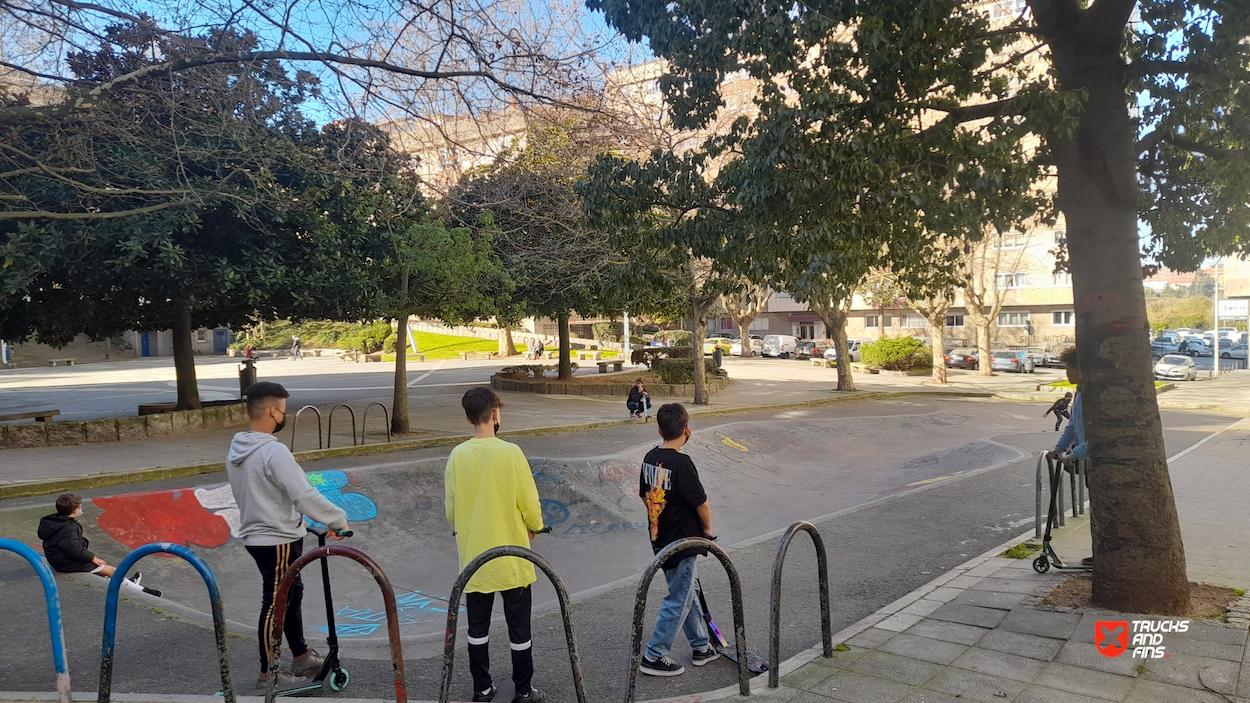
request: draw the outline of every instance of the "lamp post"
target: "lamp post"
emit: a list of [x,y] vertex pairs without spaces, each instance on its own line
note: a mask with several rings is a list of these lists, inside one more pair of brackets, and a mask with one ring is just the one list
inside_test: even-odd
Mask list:
[[1218,378],[1221,372],[1220,363],[1219,309],[1220,287],[1220,267],[1223,263],[1222,257],[1216,261],[1213,292],[1214,306],[1213,349],[1212,353],[1213,363],[1213,377]]

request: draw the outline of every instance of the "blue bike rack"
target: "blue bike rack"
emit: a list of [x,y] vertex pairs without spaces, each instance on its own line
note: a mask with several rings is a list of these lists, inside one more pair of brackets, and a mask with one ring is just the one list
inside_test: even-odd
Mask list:
[[216,577],[209,566],[191,550],[181,545],[165,542],[144,545],[133,551],[117,566],[107,590],[98,703],[110,702],[116,632],[116,624],[121,582],[132,567],[143,557],[155,553],[165,553],[177,556],[190,563],[199,573],[204,580],[209,591],[222,686],[223,703],[235,703],[236,699],[231,677],[224,606]]
[[46,602],[54,663],[57,679],[57,687],[60,703],[71,703],[72,698],[63,631],[63,624],[58,589],[52,569],[42,555],[26,544],[8,538],[0,538],[0,550],[12,551],[28,561],[38,575],[43,586]]

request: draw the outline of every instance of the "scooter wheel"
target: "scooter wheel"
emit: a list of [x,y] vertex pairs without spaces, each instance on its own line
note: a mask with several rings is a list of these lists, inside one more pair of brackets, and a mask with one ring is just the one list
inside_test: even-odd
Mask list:
[[1035,571],[1040,574],[1046,573],[1050,568],[1050,563],[1048,559],[1045,555],[1041,555],[1034,560],[1032,565]]
[[350,673],[345,669],[341,669],[332,672],[328,680],[328,685],[331,690],[336,692],[341,691],[346,688],[350,680]]

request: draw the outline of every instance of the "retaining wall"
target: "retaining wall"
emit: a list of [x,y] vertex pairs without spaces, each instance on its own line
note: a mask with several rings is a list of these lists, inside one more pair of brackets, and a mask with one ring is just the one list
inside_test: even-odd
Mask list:
[[0,449],[15,449],[131,441],[187,435],[247,423],[245,404],[237,403],[195,410],[180,411],[142,416],[84,421],[38,422],[0,425]]
[[[586,382],[576,379],[565,381],[554,379],[533,379],[506,377],[496,374],[491,377],[491,385],[495,390],[555,394],[597,396],[620,396],[622,403],[634,386],[634,377],[624,378],[618,382]],[[694,384],[656,384],[648,383],[646,387],[647,392],[652,398],[689,397],[694,395]],[[714,394],[727,389],[731,379],[709,377],[707,381],[708,392]]]

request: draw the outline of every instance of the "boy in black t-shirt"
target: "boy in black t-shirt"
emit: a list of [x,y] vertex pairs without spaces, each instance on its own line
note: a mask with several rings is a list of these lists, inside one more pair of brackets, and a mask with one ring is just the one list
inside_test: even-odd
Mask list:
[[[663,444],[647,453],[641,468],[639,494],[647,508],[651,542],[655,553],[677,540],[689,537],[703,537],[713,539],[709,506],[695,466],[689,457],[679,451],[690,438],[687,412],[681,404],[666,404],[656,413],[657,423]],[[699,667],[720,656],[711,646],[702,613],[694,598],[694,582],[696,578],[696,557],[707,552],[697,548],[680,551],[665,562],[663,568],[669,591],[662,603],[652,637],[646,648],[639,669],[641,673],[656,676],[677,676],[686,670],[667,656],[673,644],[679,625],[693,648],[692,663]]]

